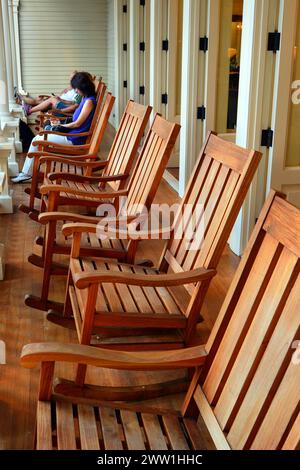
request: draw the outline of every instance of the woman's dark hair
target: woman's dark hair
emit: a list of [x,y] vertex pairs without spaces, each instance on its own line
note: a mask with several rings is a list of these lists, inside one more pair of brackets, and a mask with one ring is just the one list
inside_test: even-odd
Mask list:
[[71,80],[71,85],[73,89],[77,89],[81,91],[82,92],[84,96],[94,96],[96,95],[95,86],[88,73],[83,72],[79,72],[75,74]]

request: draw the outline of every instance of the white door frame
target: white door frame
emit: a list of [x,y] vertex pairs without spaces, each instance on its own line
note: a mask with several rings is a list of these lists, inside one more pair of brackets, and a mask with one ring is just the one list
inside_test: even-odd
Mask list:
[[[125,0],[114,0],[114,20],[115,42],[115,82],[116,104],[115,119],[116,127],[118,127],[129,97],[130,70],[129,69],[129,49],[130,45],[129,40],[129,3]],[[127,44],[127,50],[122,49],[124,44]],[[122,11],[125,5],[127,8],[127,12]],[[124,85],[124,82],[127,82],[127,89]]]
[[[214,129],[216,116],[216,93],[219,32],[220,0],[184,0],[183,25],[183,45],[182,78],[181,132],[180,151],[180,165],[179,196],[183,195],[194,166],[200,149],[205,139],[207,132]],[[205,35],[208,39],[208,52],[199,51],[199,39]],[[197,109],[201,106],[206,106],[206,120],[197,120]]]
[[162,41],[166,38],[167,34],[166,23],[163,21],[167,13],[167,2],[164,0],[151,0],[150,7],[150,88],[149,97],[150,105],[153,106],[153,114],[160,113],[164,116],[166,116],[166,105],[162,103],[162,94],[165,93],[165,83],[167,71],[166,52],[162,51]]
[[274,140],[272,149],[270,149],[270,153],[267,188],[273,187],[286,192],[289,200],[300,206],[300,167],[285,167],[286,160],[290,114],[291,100],[291,84],[293,80],[293,51],[297,30],[298,9],[300,6],[298,0],[281,0],[280,4],[279,23],[279,27],[282,34],[281,48],[276,66],[275,79],[275,89],[272,122],[272,128],[274,131]]
[[[289,109],[291,105],[291,90],[293,58],[293,49],[296,31],[298,0],[244,0],[243,31],[241,61],[241,71],[239,95],[237,134],[236,142],[243,147],[258,149],[263,153],[263,158],[250,190],[232,233],[230,240],[230,247],[236,254],[241,255],[246,245],[264,201],[271,187],[287,192],[289,199],[296,204],[300,205],[300,167],[290,168],[285,167],[289,120]],[[280,49],[276,54],[266,51],[268,33],[277,30],[281,33],[281,40]],[[261,147],[261,141],[262,129],[273,129],[273,144],[271,148]]]
[[[145,0],[145,4],[142,6],[140,0],[130,0],[130,98],[144,105],[148,105],[149,101],[149,94],[150,56],[150,0]],[[144,43],[145,47],[144,51],[140,49],[140,43]],[[140,93],[140,87],[144,86],[144,95]]]
[[241,52],[240,77],[237,122],[236,143],[245,148],[251,148],[262,151],[264,156],[250,188],[244,204],[237,219],[229,241],[231,249],[238,255],[242,254],[249,239],[266,194],[266,176],[265,169],[268,164],[269,152],[266,148],[261,148],[262,129],[268,128],[271,124],[273,92],[267,92],[274,79],[274,65],[277,59],[277,55],[267,50],[267,38],[272,26],[277,20],[273,10],[277,0],[244,0],[243,25]]
[[140,28],[140,11],[140,0],[129,0],[130,18],[130,48],[129,52],[130,60],[130,81],[129,88],[130,98],[138,102],[139,100],[139,86],[140,82],[139,69],[139,50]]

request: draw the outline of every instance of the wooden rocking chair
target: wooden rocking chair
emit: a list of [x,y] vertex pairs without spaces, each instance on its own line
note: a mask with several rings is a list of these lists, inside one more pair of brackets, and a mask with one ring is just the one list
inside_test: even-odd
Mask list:
[[[65,307],[65,316],[60,318],[53,312],[48,313],[48,319],[63,326],[73,327],[69,317],[73,311],[79,342],[85,344],[99,344],[104,347],[117,347],[123,349],[155,349],[159,348],[174,349],[189,344],[195,334],[196,326],[200,319],[200,312],[208,287],[217,267],[237,216],[258,166],[261,156],[259,152],[245,150],[214,135],[210,134],[202,150],[181,205],[175,218],[170,237],[162,254],[159,266],[155,269],[98,259],[82,258],[82,249],[80,243],[82,234],[88,232],[90,239],[94,241],[98,229],[96,225],[76,224],[64,225],[63,236],[73,235],[73,242]],[[100,254],[107,259],[111,255],[111,251],[102,249]],[[131,253],[128,247],[126,262],[131,263]],[[186,215],[185,209],[190,208],[190,214]],[[198,240],[191,246],[194,236]],[[93,339],[93,334],[97,334],[97,339]]]
[[[92,202],[81,204],[78,197],[68,194],[68,188],[76,188],[81,189],[87,192],[90,191],[98,190],[97,183],[102,183],[102,189],[105,188],[106,183],[110,183],[110,187],[117,190],[123,188],[125,184],[137,153],[137,150],[149,119],[152,108],[141,105],[130,100],[126,107],[118,130],[116,134],[109,154],[107,160],[103,161],[90,161],[84,160],[79,156],[66,158],[62,156],[45,156],[39,159],[39,164],[45,164],[43,187],[49,185],[58,187],[56,183],[61,185],[63,195],[59,195],[56,191],[56,208],[60,206],[67,205],[88,206],[92,209]],[[29,214],[30,218],[38,222],[38,216],[40,212],[44,212],[47,208],[52,196],[48,197],[47,193],[42,199],[40,211],[36,210]],[[97,172],[103,171],[101,175],[92,176],[93,172]],[[104,132],[100,134],[102,140]],[[103,180],[106,176],[107,181]],[[98,180],[100,176],[102,180]],[[95,187],[91,184],[94,183]]]
[[[79,160],[83,162],[97,159],[99,150],[109,119],[115,100],[115,98],[108,92],[101,112],[96,110],[94,114],[98,113],[94,128],[92,132],[77,134],[77,136],[87,136],[92,137],[88,144],[73,146],[67,146],[52,144],[46,140],[33,142],[38,146],[38,151],[34,152],[28,153],[28,157],[34,159],[31,187],[24,190],[29,196],[29,205],[20,204],[19,209],[23,212],[29,214],[32,212],[37,212],[34,206],[35,198],[40,199],[41,195],[39,189],[39,183],[43,182],[44,174],[41,167],[41,157],[50,156],[64,159],[65,166],[64,171],[75,172],[75,167],[65,162],[71,159],[73,161]],[[45,131],[41,134],[46,138],[50,131]],[[56,167],[55,163],[52,167],[53,171]],[[60,133],[60,135],[72,135],[70,134],[64,134]]]
[[[87,346],[49,343],[28,345],[23,348],[21,364],[30,369],[41,363],[40,385],[37,409],[36,449],[127,450],[202,450],[215,448],[225,450],[300,450],[300,414],[299,409],[300,367],[295,358],[295,344],[300,338],[300,211],[272,192],[263,210],[206,345],[172,351],[146,352],[124,352],[101,350]],[[166,404],[136,398],[136,390],[125,390],[124,401],[112,402],[122,391],[85,384],[78,373],[74,382],[60,378],[53,386],[55,363],[60,361],[88,366],[121,370],[156,371],[195,368],[194,375],[181,406],[172,407],[174,396],[164,400]]]
[[[74,165],[78,169],[90,169],[95,166],[104,168],[102,174],[98,176],[86,176],[67,173],[61,165],[66,165],[64,157],[46,157],[40,161],[47,163],[46,172],[50,165],[56,164],[56,171],[61,171],[45,178],[45,185],[41,186],[41,191],[44,195],[42,202],[42,208],[55,212],[60,205],[77,206],[96,210],[101,202],[114,199],[117,205],[117,198],[127,194],[124,188],[127,181],[138,150],[139,145],[149,119],[152,108],[129,101],[113,143],[108,158],[105,162],[85,162],[69,161],[68,165]],[[39,238],[36,242],[44,244],[43,253],[41,257],[34,254],[28,258],[29,262],[44,269],[43,285],[41,298],[27,295],[25,305],[44,310],[53,309],[53,304],[47,303],[50,279],[51,274],[62,272],[67,275],[67,268],[52,264],[53,252],[55,252],[55,243],[57,228],[57,222],[62,219],[53,217],[51,221],[45,229],[45,238]],[[52,184],[53,179],[63,184]],[[70,244],[65,252],[70,253]]]

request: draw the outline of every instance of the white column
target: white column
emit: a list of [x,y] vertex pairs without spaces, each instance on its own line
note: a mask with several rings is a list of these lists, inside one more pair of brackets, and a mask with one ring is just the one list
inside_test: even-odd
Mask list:
[[1,142],[5,141],[5,145],[10,147],[10,153],[8,161],[10,175],[16,175],[18,172],[18,165],[16,161],[15,136],[18,131],[19,123],[19,119],[14,119],[9,110],[9,104],[7,84],[7,74],[5,49],[3,19],[3,0],[1,0],[0,17],[0,89],[0,134],[1,138],[0,147],[1,149]]
[[[114,15],[115,47],[115,83],[116,105],[116,126],[120,125],[119,124],[129,97],[130,76],[129,69],[129,2],[125,0],[114,0]],[[127,51],[124,52],[123,45],[127,43]],[[127,82],[127,88],[124,87],[124,82]],[[122,10],[126,7],[126,13]]]
[[[215,129],[216,93],[217,63],[218,55],[220,2],[216,0],[184,0],[182,72],[182,83],[181,126],[182,124],[180,143],[180,170],[179,191],[180,197],[184,194],[186,186],[191,174],[200,150],[208,132]],[[208,37],[208,52],[200,51],[199,42],[201,37]],[[206,110],[205,120],[197,119],[197,108],[204,106]]]
[[180,168],[179,195],[182,197],[185,191],[186,185],[191,174],[195,162],[196,154],[196,139],[197,127],[196,112],[198,92],[198,64],[199,60],[198,56],[199,44],[199,28],[200,0],[185,0],[183,14],[183,39],[182,62],[182,83],[181,124],[182,126],[180,136]]
[[[18,88],[18,73],[17,62],[16,45],[15,36],[14,17],[14,13],[13,0],[8,0],[9,18],[9,25],[11,48],[12,68],[13,84],[13,88]],[[16,117],[21,118],[25,115],[20,104],[19,106],[14,100],[11,110],[15,118]],[[16,134],[16,138],[15,145],[17,152],[22,152],[22,144],[20,141],[19,130]]]
[[[145,4],[142,6],[140,0],[130,0],[130,6],[129,10],[130,18],[130,38],[129,42],[130,80],[129,93],[130,91],[130,98],[142,104],[148,105],[149,101],[149,50],[150,46],[149,39],[149,32],[150,0],[145,0]],[[145,43],[145,49],[144,51],[140,49],[140,43]],[[140,94],[140,87],[144,86],[144,94]]]
[[218,58],[219,48],[220,10],[220,2],[215,0],[208,0],[207,26],[207,34],[209,41],[208,51],[206,54],[205,87],[204,93],[205,95],[204,101],[206,109],[206,117],[203,128],[203,141],[204,141],[209,131],[215,130],[216,113],[217,91]]
[[138,102],[140,97],[139,92],[139,83],[140,79],[139,74],[139,54],[140,22],[140,0],[130,0],[130,49],[129,53],[130,61],[130,82],[129,86],[130,98]]
[[9,27],[10,31],[11,49],[12,58],[13,78],[13,83],[14,87],[18,87],[18,81],[17,64],[16,51],[15,34],[14,21],[13,4],[13,0],[8,0],[9,16]]
[[[12,200],[9,192],[8,183],[8,161],[12,148],[11,144],[4,138],[2,130],[4,126],[3,122],[10,118],[9,110],[7,89],[6,84],[6,67],[4,51],[4,39],[2,25],[2,10],[0,7],[0,125],[1,123],[0,130],[0,213],[8,213],[12,212]],[[3,248],[1,245],[1,252],[3,255]]]
[[5,50],[3,28],[2,8],[0,8],[0,122],[1,126],[0,127],[0,133],[2,129],[2,120],[10,116],[9,109],[8,91],[7,86],[7,76]]
[[165,0],[151,0],[150,7],[150,88],[149,95],[150,105],[153,106],[153,113],[157,112],[165,114],[165,105],[162,105],[161,97],[163,92],[163,76],[162,78],[163,70],[162,50],[163,30],[162,16]]
[[17,87],[18,85],[18,91],[23,94],[25,94],[25,91],[23,90],[22,81],[21,57],[20,47],[19,26],[19,0],[12,0],[13,6],[13,20],[14,26],[15,46],[16,58],[17,76],[18,82]]
[[0,142],[0,214],[8,213],[12,213],[13,211],[12,199],[8,183],[8,160],[11,150],[11,146],[9,142]]
[[7,71],[7,84],[9,103],[10,109],[12,108],[15,102],[13,88],[14,88],[13,77],[12,54],[11,41],[10,30],[9,25],[10,27],[8,4],[8,0],[1,0],[2,14],[3,26],[4,38],[5,56]]

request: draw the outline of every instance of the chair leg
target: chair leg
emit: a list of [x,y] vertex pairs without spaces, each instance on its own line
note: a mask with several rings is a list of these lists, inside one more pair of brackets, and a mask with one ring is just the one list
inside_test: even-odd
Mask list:
[[49,222],[47,237],[45,241],[44,267],[44,272],[42,289],[41,298],[45,303],[48,298],[50,282],[51,274],[52,261],[53,257],[53,252],[52,248],[54,244],[56,235],[56,222],[54,221]]
[[69,291],[69,287],[73,285],[73,279],[71,273],[69,269],[67,283],[65,300],[64,305],[64,309],[63,316],[66,318],[71,318],[73,315],[72,307],[71,302]]
[[55,308],[55,305],[59,306],[60,304],[47,301],[49,292],[50,282],[52,271],[53,245],[55,241],[56,233],[56,221],[51,221],[46,229],[47,233],[45,240],[43,251],[44,268],[42,289],[40,298],[33,296],[27,296],[25,301],[27,306],[29,306],[33,308],[37,308],[41,310],[47,310],[52,307]]
[[49,310],[47,316],[47,320],[56,325],[61,326],[68,329],[76,330],[76,327],[74,319],[69,291],[69,287],[73,285],[73,281],[71,273],[69,272],[67,281],[65,301],[63,305],[62,304],[63,309],[58,309],[54,308]]
[[[80,344],[89,345],[91,340],[93,327],[94,323],[95,312],[96,300],[98,292],[98,285],[93,285],[88,288],[88,293],[84,318],[82,323],[81,330],[77,332],[80,340]],[[76,385],[84,385],[87,367],[88,366],[82,365],[78,365],[76,379]]]
[[29,201],[29,206],[34,212],[34,207],[35,197],[37,190],[38,186],[39,174],[38,168],[39,166],[39,162],[37,158],[35,158],[34,161],[33,172],[31,184],[30,198]]

